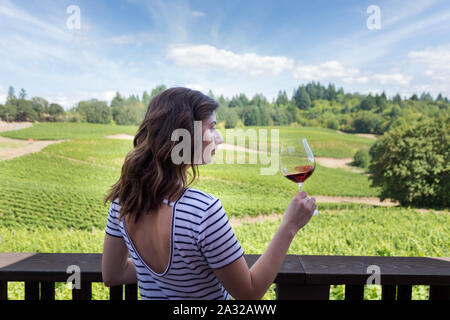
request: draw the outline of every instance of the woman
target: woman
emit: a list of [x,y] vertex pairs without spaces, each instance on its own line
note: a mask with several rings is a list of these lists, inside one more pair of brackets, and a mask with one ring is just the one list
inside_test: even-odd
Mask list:
[[[310,219],[316,207],[314,198],[308,199],[305,192],[298,193],[289,204],[278,230],[264,253],[249,270],[243,255],[243,251],[232,229],[220,200],[214,196],[193,188],[187,188],[195,179],[198,174],[197,164],[210,163],[216,147],[224,141],[216,127],[215,111],[218,106],[217,102],[200,92],[184,88],[171,88],[160,93],[151,100],[144,118],[134,139],[134,147],[125,158],[120,178],[104,199],[111,202],[107,223],[102,260],[103,281],[107,287],[123,284],[138,283],[142,299],[231,299],[260,299],[272,284],[294,236]],[[196,150],[195,139],[179,141],[173,138],[176,131],[188,132],[194,138],[196,121],[201,121],[202,141],[201,163],[195,162]],[[190,150],[176,148],[177,144],[185,142],[190,146]],[[187,174],[189,167],[194,175],[187,184]],[[185,161],[179,162],[181,156]]]

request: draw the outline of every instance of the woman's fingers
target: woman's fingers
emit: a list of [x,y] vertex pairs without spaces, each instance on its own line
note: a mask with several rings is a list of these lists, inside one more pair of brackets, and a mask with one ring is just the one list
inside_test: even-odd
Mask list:
[[302,199],[307,198],[307,193],[304,191],[299,192],[298,194],[301,200]]

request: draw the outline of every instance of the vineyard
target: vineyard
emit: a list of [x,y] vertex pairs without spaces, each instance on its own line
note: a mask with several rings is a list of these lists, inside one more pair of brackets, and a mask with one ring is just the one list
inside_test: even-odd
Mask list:
[[[40,123],[23,130],[1,132],[2,136],[18,139],[50,140],[67,139],[71,141],[50,145],[39,152],[0,162],[0,252],[70,252],[101,253],[108,205],[103,205],[103,197],[108,189],[119,177],[124,157],[132,149],[132,140],[106,139],[106,135],[121,134],[135,135],[138,127],[91,124],[62,123]],[[415,256],[449,256],[450,217],[447,211],[418,210],[396,207],[377,207],[369,205],[334,203],[319,203],[320,214],[298,233],[289,250],[290,254]],[[200,178],[192,185],[220,198],[229,216],[244,218],[244,224],[233,227],[246,254],[262,254],[279,224],[279,220],[268,220],[261,223],[245,223],[245,216],[268,215],[274,213],[282,214],[298,188],[279,173],[272,175],[260,175],[260,165],[244,164],[217,164],[200,167]],[[379,190],[372,188],[367,175],[340,168],[330,168],[318,165],[312,178],[305,183],[304,188],[310,195],[365,197],[377,197]],[[328,129],[296,127],[272,127],[280,130],[280,138],[285,141],[302,135],[308,137],[312,149],[317,156],[335,158],[351,157],[359,149],[368,148],[375,140],[348,134],[342,134]],[[8,295],[15,299],[23,298],[23,284],[10,284]],[[100,284],[94,284],[93,295],[96,299],[106,299],[109,291]],[[380,287],[366,288],[366,299],[376,299],[380,298]],[[71,292],[62,283],[57,286],[57,299],[68,298]],[[426,299],[426,288],[419,286],[413,289],[413,299]],[[343,290],[341,286],[332,287],[332,298],[339,299],[343,298]],[[266,294],[265,299],[274,299],[274,293],[272,289]],[[236,156],[249,156],[243,152],[238,152]]]

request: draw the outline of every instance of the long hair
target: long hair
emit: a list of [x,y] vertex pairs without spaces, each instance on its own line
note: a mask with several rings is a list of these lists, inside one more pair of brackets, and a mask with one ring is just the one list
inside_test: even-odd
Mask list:
[[[164,198],[171,199],[177,199],[182,193],[185,187],[191,184],[198,175],[198,168],[194,161],[194,139],[191,139],[191,163],[174,164],[171,158],[171,152],[177,142],[170,139],[175,129],[186,129],[194,138],[194,121],[199,121],[207,119],[219,105],[216,101],[198,91],[180,87],[168,89],[156,95],[150,102],[144,118],[133,141],[134,148],[125,157],[119,180],[111,187],[104,199],[104,205],[108,201],[112,202],[117,199],[121,205],[120,218],[126,215],[134,215],[136,223],[142,213],[147,213],[158,210]],[[187,184],[187,171],[190,166],[193,174],[191,180]]]

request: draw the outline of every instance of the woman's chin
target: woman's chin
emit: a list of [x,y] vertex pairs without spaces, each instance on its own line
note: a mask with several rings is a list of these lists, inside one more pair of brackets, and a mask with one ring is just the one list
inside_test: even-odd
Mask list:
[[213,154],[209,156],[203,158],[203,164],[209,164],[213,162]]

